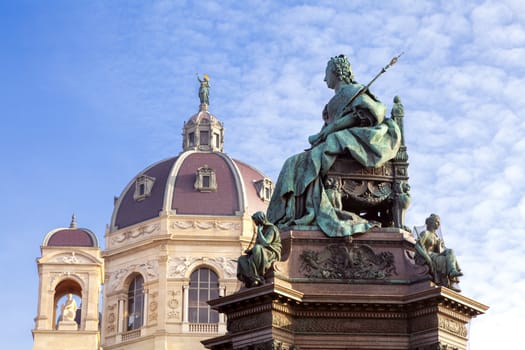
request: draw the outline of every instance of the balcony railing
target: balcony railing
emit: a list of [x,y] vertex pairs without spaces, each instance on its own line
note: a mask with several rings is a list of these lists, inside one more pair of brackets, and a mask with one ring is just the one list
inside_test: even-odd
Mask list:
[[141,336],[141,329],[137,329],[135,330],[129,331],[127,332],[122,334],[122,341],[125,341],[137,338]]
[[189,332],[192,333],[218,333],[218,323],[189,323]]

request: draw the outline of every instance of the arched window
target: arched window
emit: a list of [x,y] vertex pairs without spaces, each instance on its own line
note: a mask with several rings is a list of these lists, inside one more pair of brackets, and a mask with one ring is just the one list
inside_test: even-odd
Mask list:
[[188,301],[188,321],[191,323],[219,323],[219,315],[217,311],[211,309],[207,302],[209,300],[214,299],[219,297],[219,286],[217,274],[207,268],[202,268],[193,272],[190,277]]
[[137,275],[131,282],[128,289],[128,298],[127,329],[128,331],[138,329],[142,327],[143,323],[144,301],[144,291],[143,287],[144,281],[143,277],[141,275]]

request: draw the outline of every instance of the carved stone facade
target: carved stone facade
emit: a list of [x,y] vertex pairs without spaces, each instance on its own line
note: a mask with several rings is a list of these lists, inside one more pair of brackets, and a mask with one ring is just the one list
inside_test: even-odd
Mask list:
[[[183,349],[189,347],[196,349],[200,347],[198,334],[205,332],[209,335],[219,335],[226,327],[225,321],[222,317],[217,324],[192,324],[188,318],[190,296],[188,290],[192,273],[202,268],[209,269],[217,275],[220,290],[225,294],[231,294],[240,287],[236,277],[236,259],[240,254],[239,238],[243,236],[243,217],[236,221],[209,220],[197,217],[186,218],[185,217],[161,217],[150,223],[113,232],[106,239],[112,241],[111,248],[105,251],[104,256],[106,270],[104,302],[110,306],[104,310],[105,325],[102,330],[102,343],[105,349],[117,349],[154,348],[156,339],[165,335],[174,349]],[[127,330],[128,289],[131,279],[138,275],[142,276],[144,283],[144,324],[140,329],[131,331]],[[221,238],[230,240],[226,245],[221,242]],[[250,242],[248,234],[245,241]],[[229,237],[238,237],[234,241]],[[114,237],[119,237],[119,243]]]

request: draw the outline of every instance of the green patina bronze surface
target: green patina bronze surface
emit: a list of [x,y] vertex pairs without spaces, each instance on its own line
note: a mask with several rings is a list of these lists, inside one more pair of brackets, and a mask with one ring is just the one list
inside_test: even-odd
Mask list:
[[434,283],[461,292],[457,284],[459,282],[458,278],[463,275],[457,261],[453,250],[445,247],[443,239],[438,236],[437,231],[440,226],[440,217],[435,214],[431,214],[426,220],[426,230],[420,234],[415,246],[416,254],[416,263],[425,264],[429,267],[429,272]]
[[241,256],[238,260],[237,276],[240,281],[244,282],[246,287],[254,287],[265,283],[264,275],[270,269],[272,262],[280,260],[281,254],[281,241],[279,231],[277,227],[267,220],[266,215],[262,212],[256,212],[252,218],[257,227],[256,232],[256,240],[254,246],[246,251],[246,255]]
[[203,104],[209,105],[209,89],[211,86],[209,80],[209,76],[206,74],[204,74],[202,81],[197,74],[197,78],[200,83],[199,91],[199,95],[200,103]]
[[287,159],[279,175],[267,213],[269,220],[280,227],[298,226],[318,226],[326,235],[334,237],[346,236],[366,231],[377,224],[366,220],[353,213],[345,211],[334,205],[325,187],[324,177],[339,156],[344,155],[351,156],[365,167],[379,167],[394,157],[399,149],[401,141],[401,133],[397,124],[392,119],[385,119],[386,107],[366,87],[354,81],[350,64],[345,56],[341,55],[330,60],[327,65],[325,79],[328,87],[335,90],[335,94],[325,107],[323,111],[324,124],[320,132],[308,138],[313,148]]

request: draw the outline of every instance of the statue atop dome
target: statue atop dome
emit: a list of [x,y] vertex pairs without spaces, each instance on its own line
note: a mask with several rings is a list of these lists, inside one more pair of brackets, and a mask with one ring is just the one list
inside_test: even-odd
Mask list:
[[209,105],[209,89],[211,86],[209,80],[210,80],[208,75],[206,74],[203,75],[203,79],[201,80],[197,73],[197,78],[200,83],[199,93],[199,97],[201,105]]

